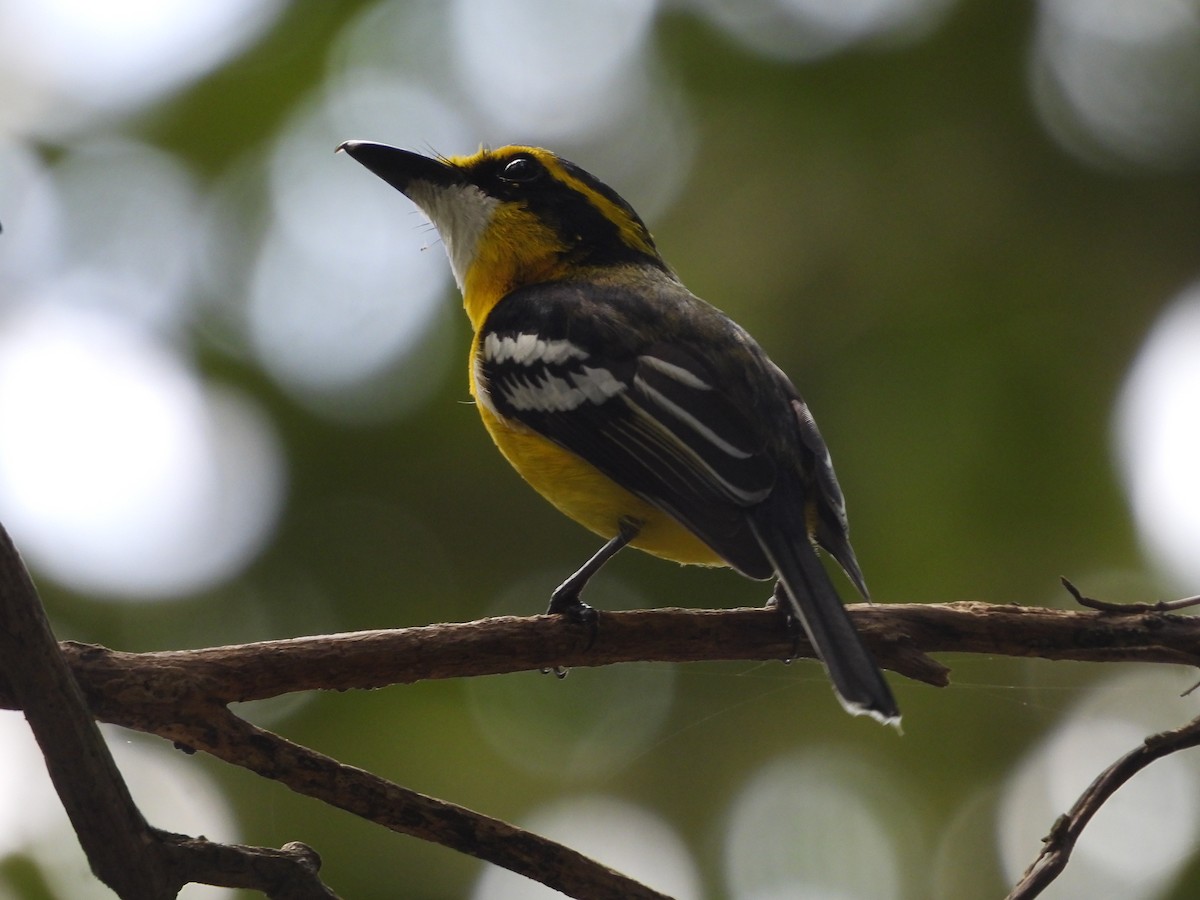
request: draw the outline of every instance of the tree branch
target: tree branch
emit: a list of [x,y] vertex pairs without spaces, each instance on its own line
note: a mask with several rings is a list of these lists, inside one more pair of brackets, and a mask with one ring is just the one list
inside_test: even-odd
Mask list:
[[1006,900],[1031,900],[1039,895],[1064,869],[1083,830],[1105,802],[1122,786],[1141,770],[1157,760],[1179,751],[1200,746],[1200,717],[1179,728],[1159,733],[1146,738],[1141,745],[1123,756],[1102,772],[1088,787],[1068,812],[1055,822],[1039,855],[1026,871]]
[[[551,668],[597,666],[630,661],[758,660],[813,655],[810,645],[792,636],[774,609],[662,610],[602,613],[597,636],[556,616],[501,617],[466,623],[301,638],[198,650],[130,653],[68,642],[60,646],[96,718],[170,738],[185,749],[199,749],[399,832],[433,841],[516,871],[578,898],[662,898],[658,894],[568,849],[491,818],[414,792],[251,726],[225,708],[229,702],[265,699],[296,691],[366,689],[418,681]],[[1200,620],[1174,615],[1159,606],[1062,610],[966,603],[850,606],[857,627],[882,666],[934,686],[948,684],[948,670],[927,654],[953,651],[1065,660],[1150,662],[1195,665],[1200,662]],[[29,700],[0,672],[0,706],[19,708]]]
[[0,665],[45,757],[48,772],[96,875],[126,900],[156,900],[173,896],[170,874],[163,858],[147,851],[156,838],[134,803],[52,633],[36,590],[7,532],[0,528]]
[[250,724],[220,705],[209,704],[207,713],[190,705],[183,719],[193,719],[192,712],[201,712],[193,721],[180,721],[158,732],[190,750],[200,750],[281,783],[294,790],[402,834],[414,836],[509,869],[571,896],[588,900],[670,900],[663,895],[567,847],[504,822],[400,786],[374,774],[345,764]]
[[[791,637],[774,609],[713,610],[661,609],[602,613],[596,639],[590,647],[588,632],[555,616],[501,617],[469,622],[299,638],[194,650],[130,653],[70,642],[60,645],[95,714],[100,719],[152,732],[168,722],[181,699],[196,693],[217,704],[265,699],[296,691],[366,689],[420,681],[565,667],[587,667],[634,661],[767,660],[814,655],[806,641]],[[883,667],[937,687],[949,684],[948,670],[927,654],[954,652],[1099,662],[1137,662],[1200,665],[1200,618],[1140,610],[1129,612],[1063,610],[964,602],[945,604],[856,605],[848,608],[865,641]],[[10,681],[0,676],[0,708],[20,708]]]
[[257,889],[275,900],[337,900],[336,895],[318,881],[319,857],[303,844],[290,844],[281,851],[215,843],[164,832],[149,825],[133,801],[72,672],[53,635],[37,592],[7,532],[0,526],[0,668],[43,753],[50,776],[95,875],[125,900],[164,900],[175,897],[182,886],[190,881]]

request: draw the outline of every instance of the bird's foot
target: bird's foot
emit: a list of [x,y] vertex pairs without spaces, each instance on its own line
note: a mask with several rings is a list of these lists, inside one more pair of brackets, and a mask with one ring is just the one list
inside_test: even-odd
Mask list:
[[[586,627],[590,633],[584,651],[590,650],[597,638],[599,614],[595,608],[579,599],[579,586],[573,584],[574,577],[566,582],[553,592],[546,614],[563,616],[570,623]],[[566,676],[568,670],[557,665],[551,670],[557,677],[562,678]]]
[[785,626],[792,641],[791,651],[783,662],[788,663],[799,656],[800,643],[806,636],[802,623],[793,611],[791,602],[786,595],[783,584],[780,580],[776,584],[772,595],[767,602],[766,606],[777,610],[784,621]]

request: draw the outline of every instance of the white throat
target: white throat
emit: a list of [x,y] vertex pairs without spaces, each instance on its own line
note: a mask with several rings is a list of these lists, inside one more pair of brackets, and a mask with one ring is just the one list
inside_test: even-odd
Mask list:
[[443,240],[456,281],[461,291],[464,287],[467,273],[475,259],[480,239],[491,220],[492,216],[500,201],[486,194],[474,185],[438,186],[419,181],[410,185],[406,193],[431,220]]

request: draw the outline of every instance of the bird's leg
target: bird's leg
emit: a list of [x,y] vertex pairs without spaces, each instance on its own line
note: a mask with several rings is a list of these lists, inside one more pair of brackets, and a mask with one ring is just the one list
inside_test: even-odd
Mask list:
[[547,612],[551,614],[561,614],[578,623],[590,625],[594,630],[597,614],[593,608],[580,600],[579,595],[586,584],[606,562],[638,535],[643,522],[623,516],[618,523],[618,533],[554,591]]

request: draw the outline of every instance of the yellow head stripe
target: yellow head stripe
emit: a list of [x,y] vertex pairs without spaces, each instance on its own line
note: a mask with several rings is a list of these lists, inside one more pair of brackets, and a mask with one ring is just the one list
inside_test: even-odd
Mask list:
[[644,228],[630,218],[626,211],[590,186],[566,171],[556,156],[545,151],[539,151],[539,158],[553,177],[586,197],[591,204],[601,212],[604,217],[616,225],[624,243],[633,248],[650,255],[656,255],[656,250],[650,242]]

